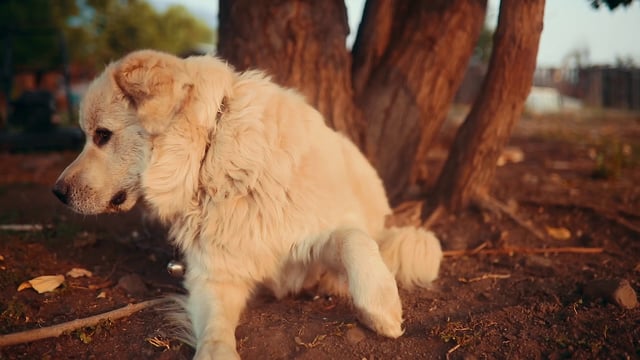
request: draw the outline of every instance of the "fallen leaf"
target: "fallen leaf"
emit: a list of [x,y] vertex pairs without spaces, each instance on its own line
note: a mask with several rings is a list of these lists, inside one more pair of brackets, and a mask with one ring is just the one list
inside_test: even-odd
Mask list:
[[29,288],[32,288],[32,286],[29,281],[27,281],[20,284],[17,290],[19,292]]
[[32,288],[39,293],[50,292],[54,290],[60,286],[64,281],[64,275],[47,275],[43,276],[40,276],[27,281],[19,285],[18,291],[21,291],[25,289]]
[[93,338],[92,340],[93,333],[91,333],[84,331],[79,331],[77,335],[78,335],[78,337],[84,344],[88,344],[92,342]]
[[570,238],[571,236],[571,232],[567,228],[561,227],[546,227],[546,230],[549,235],[555,239],[560,240],[566,240]]
[[92,272],[82,268],[73,268],[69,271],[68,271],[66,275],[69,276],[73,278],[86,277],[90,277],[92,276]]

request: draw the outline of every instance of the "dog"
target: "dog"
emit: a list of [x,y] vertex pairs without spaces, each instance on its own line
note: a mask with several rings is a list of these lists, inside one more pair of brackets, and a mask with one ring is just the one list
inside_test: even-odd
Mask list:
[[195,344],[195,359],[239,359],[234,332],[247,301],[258,286],[269,289],[278,298],[308,290],[349,297],[361,323],[381,335],[392,338],[402,336],[402,308],[396,281],[405,287],[428,286],[437,276],[443,251],[432,232],[412,227],[385,227],[385,219],[391,212],[382,182],[372,166],[352,142],[326,125],[322,116],[296,91],[278,86],[260,71],[237,72],[223,61],[211,55],[182,58],[152,50],[138,50],[111,64],[91,83],[81,103],[79,124],[88,139],[80,155],[64,170],[53,187],[54,194],[70,208],[84,215],[127,211],[143,198],[153,215],[170,228],[169,237],[182,252],[187,266],[184,283],[188,293],[184,305]]

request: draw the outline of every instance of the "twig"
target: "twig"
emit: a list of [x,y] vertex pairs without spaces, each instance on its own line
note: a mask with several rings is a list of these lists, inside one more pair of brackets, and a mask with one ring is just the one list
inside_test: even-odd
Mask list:
[[506,279],[511,277],[511,275],[509,274],[484,274],[481,276],[477,277],[468,279],[466,278],[459,278],[458,281],[465,283],[477,282],[478,281],[489,279]]
[[422,225],[423,227],[428,229],[446,213],[444,206],[440,205],[436,207],[436,208],[425,220]]
[[63,334],[80,328],[94,326],[105,319],[114,320],[127,317],[137,312],[150,307],[169,301],[169,299],[163,298],[141,302],[134,304],[129,304],[121,308],[104,313],[59,324],[54,325],[47,327],[35,329],[4,335],[0,335],[0,348],[2,347],[25,343],[52,337],[57,337]]
[[461,347],[461,344],[457,344],[457,345],[447,351],[446,355],[446,359],[448,360],[450,357],[450,355]]
[[23,231],[27,232],[34,231],[40,231],[44,228],[43,225],[39,224],[3,224],[1,225],[0,226],[0,230],[5,231],[17,231],[15,232]]
[[478,249],[466,250],[453,250],[443,251],[443,255],[448,257],[467,256],[479,254],[490,255],[500,255],[523,254],[552,254],[565,253],[588,254],[597,254],[602,253],[605,249],[598,247],[561,247],[539,248],[513,247],[504,247],[506,248],[492,249],[484,249],[476,250]]

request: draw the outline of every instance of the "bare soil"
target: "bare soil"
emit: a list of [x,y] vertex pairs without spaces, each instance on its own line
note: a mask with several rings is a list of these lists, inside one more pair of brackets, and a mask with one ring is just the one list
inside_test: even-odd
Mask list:
[[[492,195],[545,235],[541,239],[503,214],[473,207],[456,217],[443,218],[433,226],[446,250],[483,249],[479,253],[463,255],[452,253],[443,260],[441,276],[430,289],[402,290],[406,334],[395,340],[383,338],[359,325],[346,299],[304,296],[278,301],[259,295],[245,312],[236,333],[240,354],[247,359],[407,359],[544,358],[609,359],[640,358],[640,308],[626,309],[607,299],[586,297],[584,293],[596,279],[627,280],[635,291],[640,288],[640,116],[595,112],[585,114],[522,119],[510,143],[524,152],[524,161],[498,167]],[[179,281],[165,272],[166,263],[177,256],[166,240],[164,231],[144,217],[140,209],[127,214],[103,216],[79,216],[64,208],[52,195],[49,188],[63,168],[76,156],[73,152],[29,154],[0,154],[0,224],[44,224],[40,231],[0,231],[0,335],[44,327],[113,310],[127,304],[183,291]],[[98,326],[80,329],[59,337],[0,348],[0,359],[187,359],[194,351],[171,337],[166,322],[158,311],[149,309],[120,320],[102,322]],[[92,278],[68,278],[56,291],[40,294],[30,289],[17,292],[20,283],[40,275],[64,274],[75,266],[93,271]],[[535,248],[602,248],[602,253],[531,253]],[[145,284],[128,292],[117,284],[123,276],[137,274]],[[434,150],[430,165],[435,169],[442,164],[444,151]],[[442,138],[451,139],[451,128]],[[565,232],[566,240],[553,231]]]

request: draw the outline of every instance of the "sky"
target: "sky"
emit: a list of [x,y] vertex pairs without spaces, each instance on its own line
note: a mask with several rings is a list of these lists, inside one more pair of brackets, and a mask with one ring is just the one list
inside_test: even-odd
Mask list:
[[[567,60],[567,55],[573,51],[587,49],[589,64],[614,64],[617,58],[633,58],[636,64],[640,64],[640,1],[634,1],[630,7],[621,7],[611,12],[605,6],[597,10],[591,8],[588,0],[547,0],[545,5],[544,26],[538,54],[538,66],[564,66]],[[182,4],[198,17],[214,28],[217,27],[217,18],[218,0],[149,0],[160,12],[171,4]],[[351,31],[346,43],[351,44],[355,36],[365,0],[346,0]],[[489,0],[488,23],[494,26],[497,19],[499,0]]]

